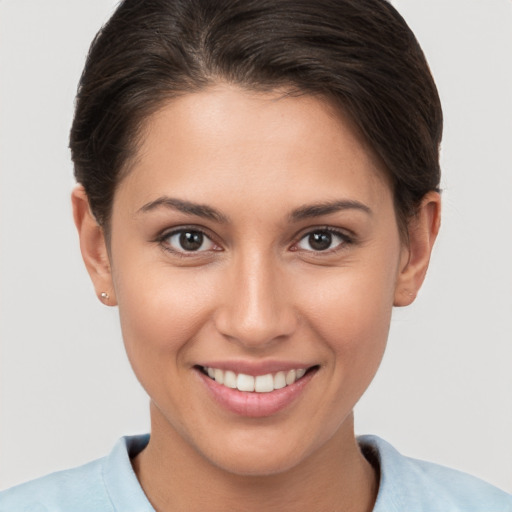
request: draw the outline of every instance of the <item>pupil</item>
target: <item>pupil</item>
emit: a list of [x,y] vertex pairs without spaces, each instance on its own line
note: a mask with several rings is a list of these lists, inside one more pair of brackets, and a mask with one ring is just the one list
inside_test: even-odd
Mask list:
[[180,236],[180,244],[183,249],[190,251],[194,251],[198,250],[201,246],[203,242],[203,234],[199,232],[190,232],[186,231],[188,232],[183,232]]
[[309,235],[309,242],[311,247],[316,250],[320,251],[325,250],[329,248],[332,242],[332,237],[330,233],[326,232],[317,232]]

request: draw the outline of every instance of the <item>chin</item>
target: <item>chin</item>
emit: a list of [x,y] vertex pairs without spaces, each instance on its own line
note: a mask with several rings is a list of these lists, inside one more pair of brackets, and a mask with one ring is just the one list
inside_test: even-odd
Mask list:
[[257,454],[238,453],[227,456],[225,455],[214,460],[209,460],[220,469],[229,473],[243,477],[263,477],[281,474],[289,471],[299,465],[302,459],[301,455],[296,453],[281,454],[275,453]]
[[263,477],[285,473],[299,466],[308,459],[311,453],[321,450],[321,444],[319,439],[309,441],[303,436],[294,440],[290,438],[290,433],[286,432],[277,439],[273,436],[268,436],[265,440],[260,437],[259,442],[255,442],[256,435],[247,436],[250,438],[245,440],[243,435],[238,439],[233,437],[210,447],[198,448],[211,464],[229,473],[241,476]]

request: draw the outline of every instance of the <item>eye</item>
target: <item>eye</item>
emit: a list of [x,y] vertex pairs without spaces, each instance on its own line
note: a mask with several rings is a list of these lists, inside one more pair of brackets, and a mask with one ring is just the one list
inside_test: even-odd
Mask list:
[[181,253],[188,252],[203,252],[217,249],[217,246],[206,234],[199,230],[191,229],[180,229],[167,234],[163,236],[161,242],[170,250]]
[[315,252],[326,251],[336,249],[345,244],[350,243],[349,237],[337,231],[323,228],[325,229],[319,229],[310,232],[301,238],[297,245],[298,250],[315,251]]

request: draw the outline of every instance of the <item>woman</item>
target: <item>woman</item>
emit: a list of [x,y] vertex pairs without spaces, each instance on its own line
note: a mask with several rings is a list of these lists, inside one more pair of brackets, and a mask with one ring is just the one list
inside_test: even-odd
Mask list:
[[6,511],[44,506],[51,510],[162,510],[274,510],[512,510],[511,497],[471,477],[403,457],[378,437],[355,440],[352,410],[376,372],[385,347],[392,307],[410,305],[422,284],[440,221],[438,148],[441,136],[441,110],[436,90],[419,46],[400,16],[386,2],[156,2],[125,1],[94,41],[81,82],[70,142],[78,185],[73,194],[73,208],[84,260],[100,301],[118,306],[126,349],[134,371],[151,398],[151,436],[123,439],[108,458],[6,492],[0,502]]

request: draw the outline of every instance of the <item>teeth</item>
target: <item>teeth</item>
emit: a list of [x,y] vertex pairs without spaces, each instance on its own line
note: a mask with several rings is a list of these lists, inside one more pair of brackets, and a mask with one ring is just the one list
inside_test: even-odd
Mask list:
[[214,375],[216,381],[220,384],[224,384],[224,372],[216,367]]
[[211,378],[217,382],[233,389],[238,389],[239,391],[265,393],[271,392],[275,390],[280,389],[292,384],[304,376],[307,370],[304,368],[294,369],[287,371],[279,371],[274,374],[268,374],[256,376],[257,377],[241,373],[237,374],[229,370],[225,371],[217,368],[203,367],[204,372]]
[[214,378],[218,383],[223,384],[224,382],[224,373],[223,371],[219,369],[215,369],[214,372]]
[[270,392],[274,390],[274,380],[272,374],[267,374],[265,375],[257,376],[255,379],[255,391],[262,393]]
[[283,388],[287,385],[286,382],[286,378],[284,370],[279,372],[274,375],[274,389],[279,389]]
[[237,377],[235,373],[231,371],[228,371],[224,372],[224,382],[223,380],[224,385],[233,389],[237,387]]
[[238,374],[236,384],[237,389],[241,391],[245,391],[250,392],[254,391],[255,387],[255,378],[252,376],[247,375],[243,374]]
[[286,384],[289,385],[295,382],[296,378],[296,371],[294,370],[290,370],[286,375]]

